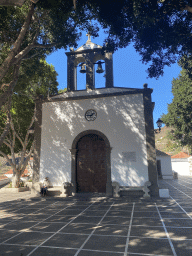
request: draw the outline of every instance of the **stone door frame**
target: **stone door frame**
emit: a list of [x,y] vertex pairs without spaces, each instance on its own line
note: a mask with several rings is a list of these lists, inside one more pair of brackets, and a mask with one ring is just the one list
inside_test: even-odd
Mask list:
[[71,156],[71,177],[72,189],[72,193],[74,196],[77,192],[77,179],[76,175],[77,171],[76,161],[77,151],[77,144],[80,139],[84,136],[90,134],[94,134],[98,135],[104,140],[106,147],[106,166],[107,176],[106,191],[106,195],[108,196],[112,196],[112,190],[111,171],[111,149],[110,144],[108,139],[102,132],[95,130],[87,130],[78,134],[73,141],[72,146],[71,150],[70,148]]

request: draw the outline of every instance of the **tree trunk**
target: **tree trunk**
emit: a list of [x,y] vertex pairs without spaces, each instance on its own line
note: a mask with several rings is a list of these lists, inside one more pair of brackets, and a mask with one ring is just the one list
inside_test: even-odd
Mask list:
[[13,188],[18,187],[19,187],[20,177],[20,171],[19,170],[15,170],[14,174],[13,172],[12,182],[12,186]]

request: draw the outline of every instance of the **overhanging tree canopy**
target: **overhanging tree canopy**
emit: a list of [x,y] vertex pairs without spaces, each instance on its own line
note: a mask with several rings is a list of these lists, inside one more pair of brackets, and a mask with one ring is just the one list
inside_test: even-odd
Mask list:
[[192,62],[187,59],[183,58],[180,64],[182,66],[182,70],[178,78],[173,80],[172,83],[172,92],[174,97],[172,103],[168,105],[168,114],[162,116],[162,119],[165,124],[174,128],[172,132],[175,139],[180,141],[183,145],[187,145],[190,149],[191,153],[192,151],[192,80],[189,76],[187,71],[183,68],[184,64],[187,60],[188,65],[192,66]]

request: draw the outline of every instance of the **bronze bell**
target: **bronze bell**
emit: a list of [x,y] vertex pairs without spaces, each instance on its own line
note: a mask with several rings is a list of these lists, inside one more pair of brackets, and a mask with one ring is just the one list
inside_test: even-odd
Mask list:
[[102,68],[102,63],[105,63],[100,61],[99,61],[97,62],[98,66],[98,67],[96,71],[98,73],[103,73],[104,71]]
[[83,63],[79,65],[81,66],[81,68],[80,73],[84,73],[82,74],[86,73],[86,65],[87,64]]

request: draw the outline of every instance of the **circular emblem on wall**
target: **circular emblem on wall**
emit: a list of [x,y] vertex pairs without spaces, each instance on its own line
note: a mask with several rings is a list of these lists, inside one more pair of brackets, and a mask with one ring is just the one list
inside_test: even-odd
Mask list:
[[85,119],[88,121],[94,121],[97,117],[97,112],[95,110],[91,109],[89,110],[87,110],[85,114]]

